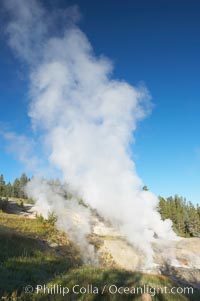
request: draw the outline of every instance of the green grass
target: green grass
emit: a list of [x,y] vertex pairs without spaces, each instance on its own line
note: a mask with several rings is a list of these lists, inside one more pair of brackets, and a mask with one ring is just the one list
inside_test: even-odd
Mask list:
[[[146,274],[129,272],[117,269],[96,268],[82,265],[79,251],[73,243],[71,243],[65,234],[59,231],[51,224],[39,218],[35,219],[31,219],[21,216],[0,212],[0,297],[3,296],[3,300],[18,301],[56,301],[67,300],[71,301],[75,300],[96,301],[101,300],[106,301],[141,300],[140,295],[112,295],[106,290],[102,296],[101,291],[104,285],[111,285],[134,287],[142,286],[145,284],[153,287],[161,287],[166,286],[169,288],[176,285],[164,276],[150,275]],[[28,285],[36,286],[38,284],[45,285],[50,287],[57,284],[63,287],[67,286],[71,292],[63,298],[62,295],[50,296],[39,294],[24,294],[24,287]],[[187,300],[200,301],[200,295],[196,290],[193,296],[174,295],[174,296],[158,294],[152,299],[155,301],[185,301]],[[77,284],[86,288],[89,283],[99,288],[99,294],[76,294],[71,293],[73,286]]]
[[[101,300],[106,301],[124,301],[133,300],[137,301],[141,300],[141,295],[139,294],[122,295],[118,294],[109,294],[108,287],[111,285],[115,285],[118,287],[142,287],[145,285],[151,287],[151,289],[156,288],[163,288],[166,286],[170,289],[176,285],[166,277],[154,275],[144,274],[136,272],[134,273],[116,269],[107,269],[95,268],[84,266],[77,269],[72,269],[67,273],[61,277],[57,277],[51,281],[46,284],[47,287],[52,287],[57,284],[58,286],[65,287],[69,287],[69,293],[64,297],[61,295],[56,294],[56,298],[54,300],[54,296],[49,296],[42,294],[33,294],[31,297],[33,301],[44,301],[46,300],[51,301],[74,300],[97,301]],[[157,293],[151,300],[158,301],[184,301],[191,300],[200,301],[200,295],[193,296],[186,296],[178,294],[174,295],[161,294]],[[75,295],[72,291],[73,287],[77,284],[81,287],[87,287],[88,284],[92,284],[93,288],[97,286],[99,293],[97,294],[93,294],[89,293],[83,294],[79,294]],[[108,286],[103,295],[101,293],[105,284]]]
[[[42,223],[36,219],[31,220],[27,218],[1,212],[0,213],[0,292],[0,296],[9,296],[13,293],[20,295],[23,290],[23,287],[29,283],[33,285],[37,284],[38,282],[45,283],[53,279],[58,275],[61,275],[73,267],[79,266],[81,262],[80,255],[75,247],[64,234],[48,223]],[[55,243],[55,247],[51,247],[51,243]],[[63,244],[61,245],[56,245],[56,243]]]

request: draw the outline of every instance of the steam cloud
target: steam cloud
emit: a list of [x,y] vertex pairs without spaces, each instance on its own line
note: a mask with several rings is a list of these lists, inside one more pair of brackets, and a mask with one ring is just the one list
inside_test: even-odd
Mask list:
[[[92,207],[97,209],[99,213],[120,226],[120,231],[128,237],[129,241],[143,250],[150,258],[152,254],[151,243],[154,239],[155,232],[160,238],[174,238],[175,235],[171,229],[171,223],[167,221],[163,222],[156,208],[158,203],[157,197],[150,192],[141,190],[142,182],[136,172],[134,163],[131,158],[130,146],[133,140],[133,134],[139,121],[149,113],[151,107],[149,93],[144,87],[136,88],[123,81],[112,79],[112,62],[104,57],[96,57],[91,45],[86,36],[76,24],[80,17],[77,7],[71,7],[64,11],[50,11],[41,6],[40,2],[32,0],[7,0],[4,4],[11,17],[7,30],[10,45],[18,56],[28,64],[30,73],[30,101],[29,114],[34,132],[36,133],[48,159],[49,166],[59,169],[62,174],[62,179],[74,190]],[[35,180],[28,187],[29,194],[38,200],[40,205],[46,204],[45,208],[61,206],[57,213],[63,224],[68,223],[63,218],[61,213],[65,208],[65,200],[52,200],[52,196],[43,185]]]

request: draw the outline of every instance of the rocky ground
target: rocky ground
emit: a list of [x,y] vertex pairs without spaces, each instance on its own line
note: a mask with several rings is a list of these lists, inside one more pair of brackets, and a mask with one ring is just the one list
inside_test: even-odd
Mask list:
[[[181,238],[176,241],[167,241],[155,240],[153,245],[154,255],[154,263],[148,267],[144,267],[145,258],[141,251],[127,242],[125,238],[120,236],[118,231],[97,216],[93,216],[92,221],[91,234],[88,238],[89,242],[95,246],[96,253],[99,259],[99,264],[106,266],[115,266],[131,271],[140,271],[158,274],[164,274],[169,276],[178,283],[188,285],[192,285],[196,288],[200,289],[200,238]],[[13,213],[26,216],[28,218],[35,218],[36,213],[32,204],[25,204],[20,208],[14,200],[10,200],[10,211]]]
[[150,266],[145,266],[145,257],[136,247],[128,243],[126,239],[120,236],[119,233],[110,226],[105,225],[103,222],[96,219],[93,229],[93,232],[96,236],[96,241],[99,237],[101,241],[99,245],[98,251],[100,258],[102,257],[107,265],[112,265],[114,264],[119,267],[132,271],[137,271],[135,270],[157,274],[164,274],[169,276],[181,284],[192,285],[196,288],[200,289],[200,238],[179,238],[175,241],[168,241],[156,239],[153,245],[154,255],[154,263]]
[[200,289],[200,238],[183,238],[177,241],[166,241],[168,242],[158,241],[153,244],[154,254],[154,262],[151,266],[147,267],[144,266],[145,259],[143,254],[138,249],[131,245],[124,239],[118,236],[114,237],[115,236],[109,237],[108,235],[103,238],[103,243],[99,249],[99,252],[103,254],[109,254],[113,261],[116,265],[128,270],[133,271],[137,270],[157,274],[164,274],[169,276],[176,281],[186,285],[191,283],[196,288]]

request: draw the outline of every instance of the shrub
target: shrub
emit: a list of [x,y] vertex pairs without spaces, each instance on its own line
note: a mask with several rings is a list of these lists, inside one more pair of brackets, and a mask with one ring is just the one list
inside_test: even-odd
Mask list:
[[57,217],[55,213],[53,212],[49,212],[47,221],[48,223],[49,224],[53,226],[55,225],[57,221]]
[[40,223],[45,223],[45,218],[40,214],[36,214],[36,220]]
[[0,198],[0,209],[5,212],[5,210],[6,212],[9,206],[9,202],[7,198],[5,199]]

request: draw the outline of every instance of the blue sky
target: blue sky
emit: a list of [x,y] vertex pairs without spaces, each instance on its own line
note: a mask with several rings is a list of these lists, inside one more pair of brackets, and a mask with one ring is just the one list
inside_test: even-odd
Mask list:
[[[111,59],[115,65],[114,76],[120,79],[124,79],[134,85],[144,82],[152,96],[154,107],[151,115],[140,123],[135,134],[135,142],[132,148],[138,174],[152,191],[163,196],[168,196],[176,193],[196,202],[200,201],[200,191],[199,187],[200,173],[200,140],[199,136],[200,128],[200,91],[199,87],[200,77],[200,2],[195,0],[181,1],[150,1],[146,0],[104,1],[81,0],[77,1],[56,1],[56,6],[63,8],[68,5],[75,4],[79,5],[82,16],[80,27],[87,35],[97,55],[103,54]],[[27,80],[26,67],[15,58],[6,44],[5,36],[1,33],[0,42],[0,124],[1,128],[5,127],[20,134],[29,133],[30,127],[27,111],[28,102],[27,91],[28,84]],[[6,180],[12,180],[25,169],[12,155],[7,152],[4,141],[0,137],[0,172],[5,175]],[[55,1],[42,1],[51,6],[55,6]]]

